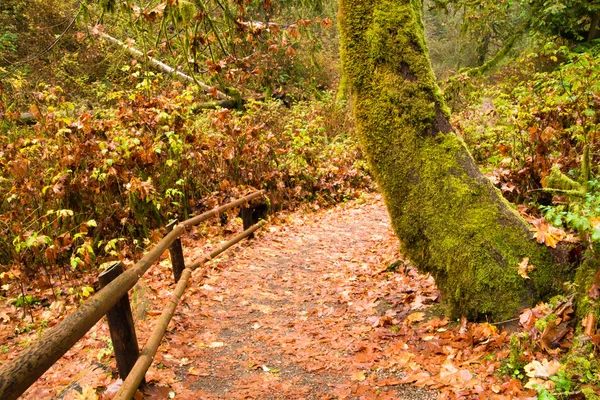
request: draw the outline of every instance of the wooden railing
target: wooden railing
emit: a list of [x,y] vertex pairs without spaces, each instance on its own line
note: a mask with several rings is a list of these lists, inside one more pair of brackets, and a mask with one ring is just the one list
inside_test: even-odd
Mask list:
[[[184,262],[180,238],[187,228],[198,224],[230,209],[242,206],[264,195],[264,191],[259,191],[178,224],[169,224],[170,232],[147,253],[131,268],[123,272],[120,263],[115,263],[99,276],[102,289],[84,303],[74,312],[57,325],[43,334],[40,339],[24,350],[14,359],[0,367],[0,400],[15,400],[28,388],[98,322],[104,315],[108,317],[119,373],[124,382],[114,399],[129,399],[133,397],[153,359],[168,325],[185,290],[193,271],[243,239],[251,235],[263,225],[262,221],[250,227],[201,259],[186,266]],[[139,354],[127,293],[168,248],[170,250],[174,275],[177,285],[170,300],[160,317],[147,343]]]

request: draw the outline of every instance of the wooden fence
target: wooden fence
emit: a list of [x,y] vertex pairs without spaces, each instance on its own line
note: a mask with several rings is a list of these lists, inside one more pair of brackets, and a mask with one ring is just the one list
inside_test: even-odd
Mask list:
[[[172,223],[167,226],[169,233],[160,241],[131,268],[123,272],[121,263],[114,263],[99,276],[101,289],[59,324],[44,333],[41,337],[11,361],[4,364],[0,369],[0,400],[15,400],[26,390],[82,337],[106,314],[108,319],[120,376],[124,382],[114,399],[131,399],[139,386],[143,382],[145,373],[151,364],[169,323],[186,288],[193,271],[243,239],[251,235],[263,225],[262,221],[250,227],[201,259],[186,266],[184,262],[180,238],[187,228],[198,224],[230,209],[242,206],[264,195],[264,191],[258,191],[247,196],[180,223]],[[127,293],[168,248],[170,250],[174,276],[177,285],[168,303],[162,313],[148,341],[140,353],[138,347]]]

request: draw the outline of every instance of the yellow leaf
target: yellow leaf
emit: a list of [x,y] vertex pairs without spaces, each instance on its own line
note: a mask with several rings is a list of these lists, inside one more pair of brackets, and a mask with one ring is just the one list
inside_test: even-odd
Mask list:
[[550,247],[556,248],[557,243],[563,240],[567,237],[566,233],[562,229],[552,226],[546,222],[544,218],[540,218],[531,222],[534,226],[531,230],[534,234],[534,238],[536,238],[537,242],[541,244],[545,244]]
[[528,277],[528,272],[533,271],[536,267],[532,265],[529,265],[529,257],[525,257],[521,262],[518,268],[518,274],[525,279],[530,279],[529,275]]
[[351,380],[356,381],[364,381],[366,378],[364,371],[359,371],[351,376]]
[[83,386],[82,388],[82,392],[80,393],[75,392],[75,394],[74,398],[77,400],[97,400],[98,398],[97,393],[96,395],[96,390],[90,386]]
[[423,321],[425,317],[425,313],[421,312],[417,312],[410,314],[406,319],[407,323],[410,324],[417,322]]

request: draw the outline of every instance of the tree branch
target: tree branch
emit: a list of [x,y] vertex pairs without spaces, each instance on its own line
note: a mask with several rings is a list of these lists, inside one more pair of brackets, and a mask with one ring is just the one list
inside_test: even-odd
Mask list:
[[142,59],[146,58],[152,65],[165,73],[174,75],[183,80],[197,84],[201,89],[207,93],[216,93],[216,97],[221,100],[227,100],[230,98],[224,93],[215,89],[204,83],[194,79],[190,76],[181,72],[154,58],[149,56],[144,56],[144,53],[109,35],[105,33],[100,33],[100,35],[103,39],[124,49],[135,58]]

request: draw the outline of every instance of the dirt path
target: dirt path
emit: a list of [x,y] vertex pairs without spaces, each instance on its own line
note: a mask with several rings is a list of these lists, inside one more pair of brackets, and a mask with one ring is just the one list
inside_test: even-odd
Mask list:
[[[452,324],[440,314],[439,295],[432,278],[419,275],[411,266],[404,264],[382,200],[379,195],[366,195],[361,199],[327,210],[294,213],[269,224],[255,240],[243,242],[210,263],[208,273],[196,272],[146,377],[149,387],[140,398],[165,399],[397,399],[482,398],[506,399],[521,398],[523,388],[520,381],[495,374],[502,361],[508,356],[507,335],[489,324]],[[24,399],[110,399],[119,387],[107,324],[102,320],[60,360],[24,395]],[[174,287],[169,259],[164,259],[150,270],[131,293],[140,347],[146,342]],[[213,228],[208,225],[183,239],[187,260],[198,258],[219,244],[208,242],[202,230]],[[14,349],[3,357],[9,359],[36,336],[35,332],[13,337],[7,348]],[[397,268],[397,273],[385,271],[392,262]]]
[[393,358],[404,353],[394,341],[396,318],[437,297],[431,280],[413,274],[389,274],[384,271],[386,266],[398,259],[397,242],[391,231],[388,217],[380,196],[369,197],[367,203],[358,202],[314,214],[293,215],[282,225],[269,228],[259,238],[240,247],[234,253],[214,261],[214,268],[204,280],[202,286],[191,288],[180,307],[184,311],[173,320],[171,329],[148,376],[150,381],[156,379],[158,384],[168,384],[178,397],[207,399],[242,398],[277,399],[391,398],[422,399],[437,398],[434,392],[402,385],[380,386],[376,383],[388,378],[398,379],[405,375],[395,371]]

